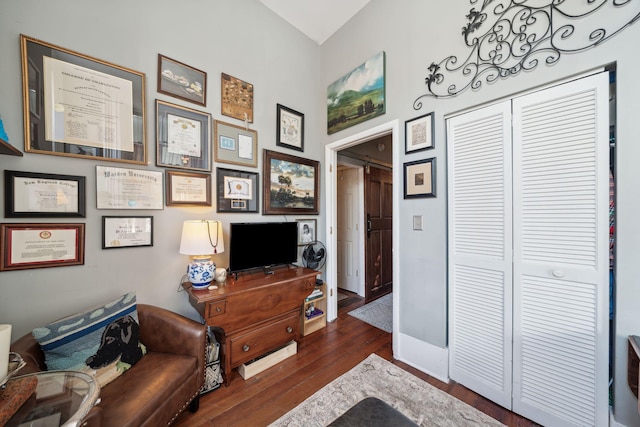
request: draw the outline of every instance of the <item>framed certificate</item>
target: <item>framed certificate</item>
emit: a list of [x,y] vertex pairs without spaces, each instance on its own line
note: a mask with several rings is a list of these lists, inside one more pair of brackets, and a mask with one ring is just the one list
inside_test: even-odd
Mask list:
[[211,175],[209,174],[172,171],[167,170],[166,173],[166,202],[167,206],[211,206]]
[[156,100],[156,121],[157,151],[156,165],[160,166],[201,171],[211,171],[210,161],[211,157],[210,149],[211,133],[211,115],[207,113],[165,102],[160,100]]
[[48,223],[2,223],[0,227],[0,271],[79,265],[84,264],[85,223],[76,224]]
[[5,182],[5,217],[9,218],[30,217],[85,217],[86,212],[85,185],[85,177],[79,176],[38,173],[5,170],[4,174]]
[[107,249],[146,246],[153,246],[153,216],[103,216],[102,241],[102,248]]
[[97,209],[163,209],[163,176],[162,172],[137,169],[131,169],[112,167],[96,166],[96,191]]
[[20,35],[21,44],[25,151],[38,153],[140,164],[147,164],[147,155],[145,133],[145,74],[26,36]]

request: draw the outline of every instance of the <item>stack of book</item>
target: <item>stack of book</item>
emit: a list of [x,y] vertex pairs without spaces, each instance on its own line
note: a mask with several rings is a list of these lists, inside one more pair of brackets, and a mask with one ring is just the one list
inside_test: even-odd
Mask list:
[[323,296],[323,292],[318,288],[316,288],[310,295],[305,298],[305,302],[308,302],[321,297]]

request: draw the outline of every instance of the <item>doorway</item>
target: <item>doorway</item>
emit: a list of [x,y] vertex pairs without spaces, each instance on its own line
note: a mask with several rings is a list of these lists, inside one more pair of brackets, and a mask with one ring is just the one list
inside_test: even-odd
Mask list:
[[337,286],[339,290],[355,293],[365,299],[365,304],[391,292],[392,286],[392,205],[392,146],[391,135],[387,134],[338,151],[338,171],[336,193],[337,221],[336,226],[337,244]]
[[[398,171],[399,153],[399,122],[397,119],[327,145],[325,149],[325,163],[327,171],[325,175],[326,195],[326,237],[328,256],[326,266],[326,278],[328,286],[328,321],[336,320],[337,314],[337,266],[338,260],[337,229],[338,213],[337,206],[338,164],[338,153],[350,147],[356,146],[386,135],[391,138],[392,172],[393,179],[392,200],[399,201],[401,185],[401,175]],[[399,295],[401,288],[398,283],[399,250],[394,250],[391,255],[392,265],[392,280],[395,285],[393,295],[393,349],[397,352],[397,336],[399,321],[398,311]],[[392,228],[398,231],[399,221],[398,203],[393,203]],[[392,234],[392,248],[398,248],[399,241],[398,232]]]

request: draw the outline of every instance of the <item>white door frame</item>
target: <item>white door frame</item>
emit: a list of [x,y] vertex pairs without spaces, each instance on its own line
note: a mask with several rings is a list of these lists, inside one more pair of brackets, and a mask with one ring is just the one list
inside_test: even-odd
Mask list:
[[396,352],[399,323],[398,306],[400,289],[399,288],[399,239],[399,196],[402,185],[399,162],[400,145],[399,138],[399,121],[396,119],[351,136],[326,145],[325,154],[326,221],[325,228],[326,235],[325,239],[328,255],[326,266],[326,277],[328,284],[328,303],[327,318],[330,322],[337,318],[337,259],[337,238],[334,232],[337,221],[337,197],[336,193],[337,179],[337,151],[359,144],[391,133],[392,141],[393,193],[393,218],[392,223],[393,231],[393,257],[392,261],[393,275],[393,351]]

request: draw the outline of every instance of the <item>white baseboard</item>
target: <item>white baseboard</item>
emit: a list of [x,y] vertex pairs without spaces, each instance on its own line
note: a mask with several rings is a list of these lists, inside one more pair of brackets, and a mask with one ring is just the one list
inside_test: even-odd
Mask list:
[[415,368],[439,380],[447,383],[449,382],[448,371],[448,349],[434,346],[404,334],[398,333],[397,346],[394,352],[394,358]]

